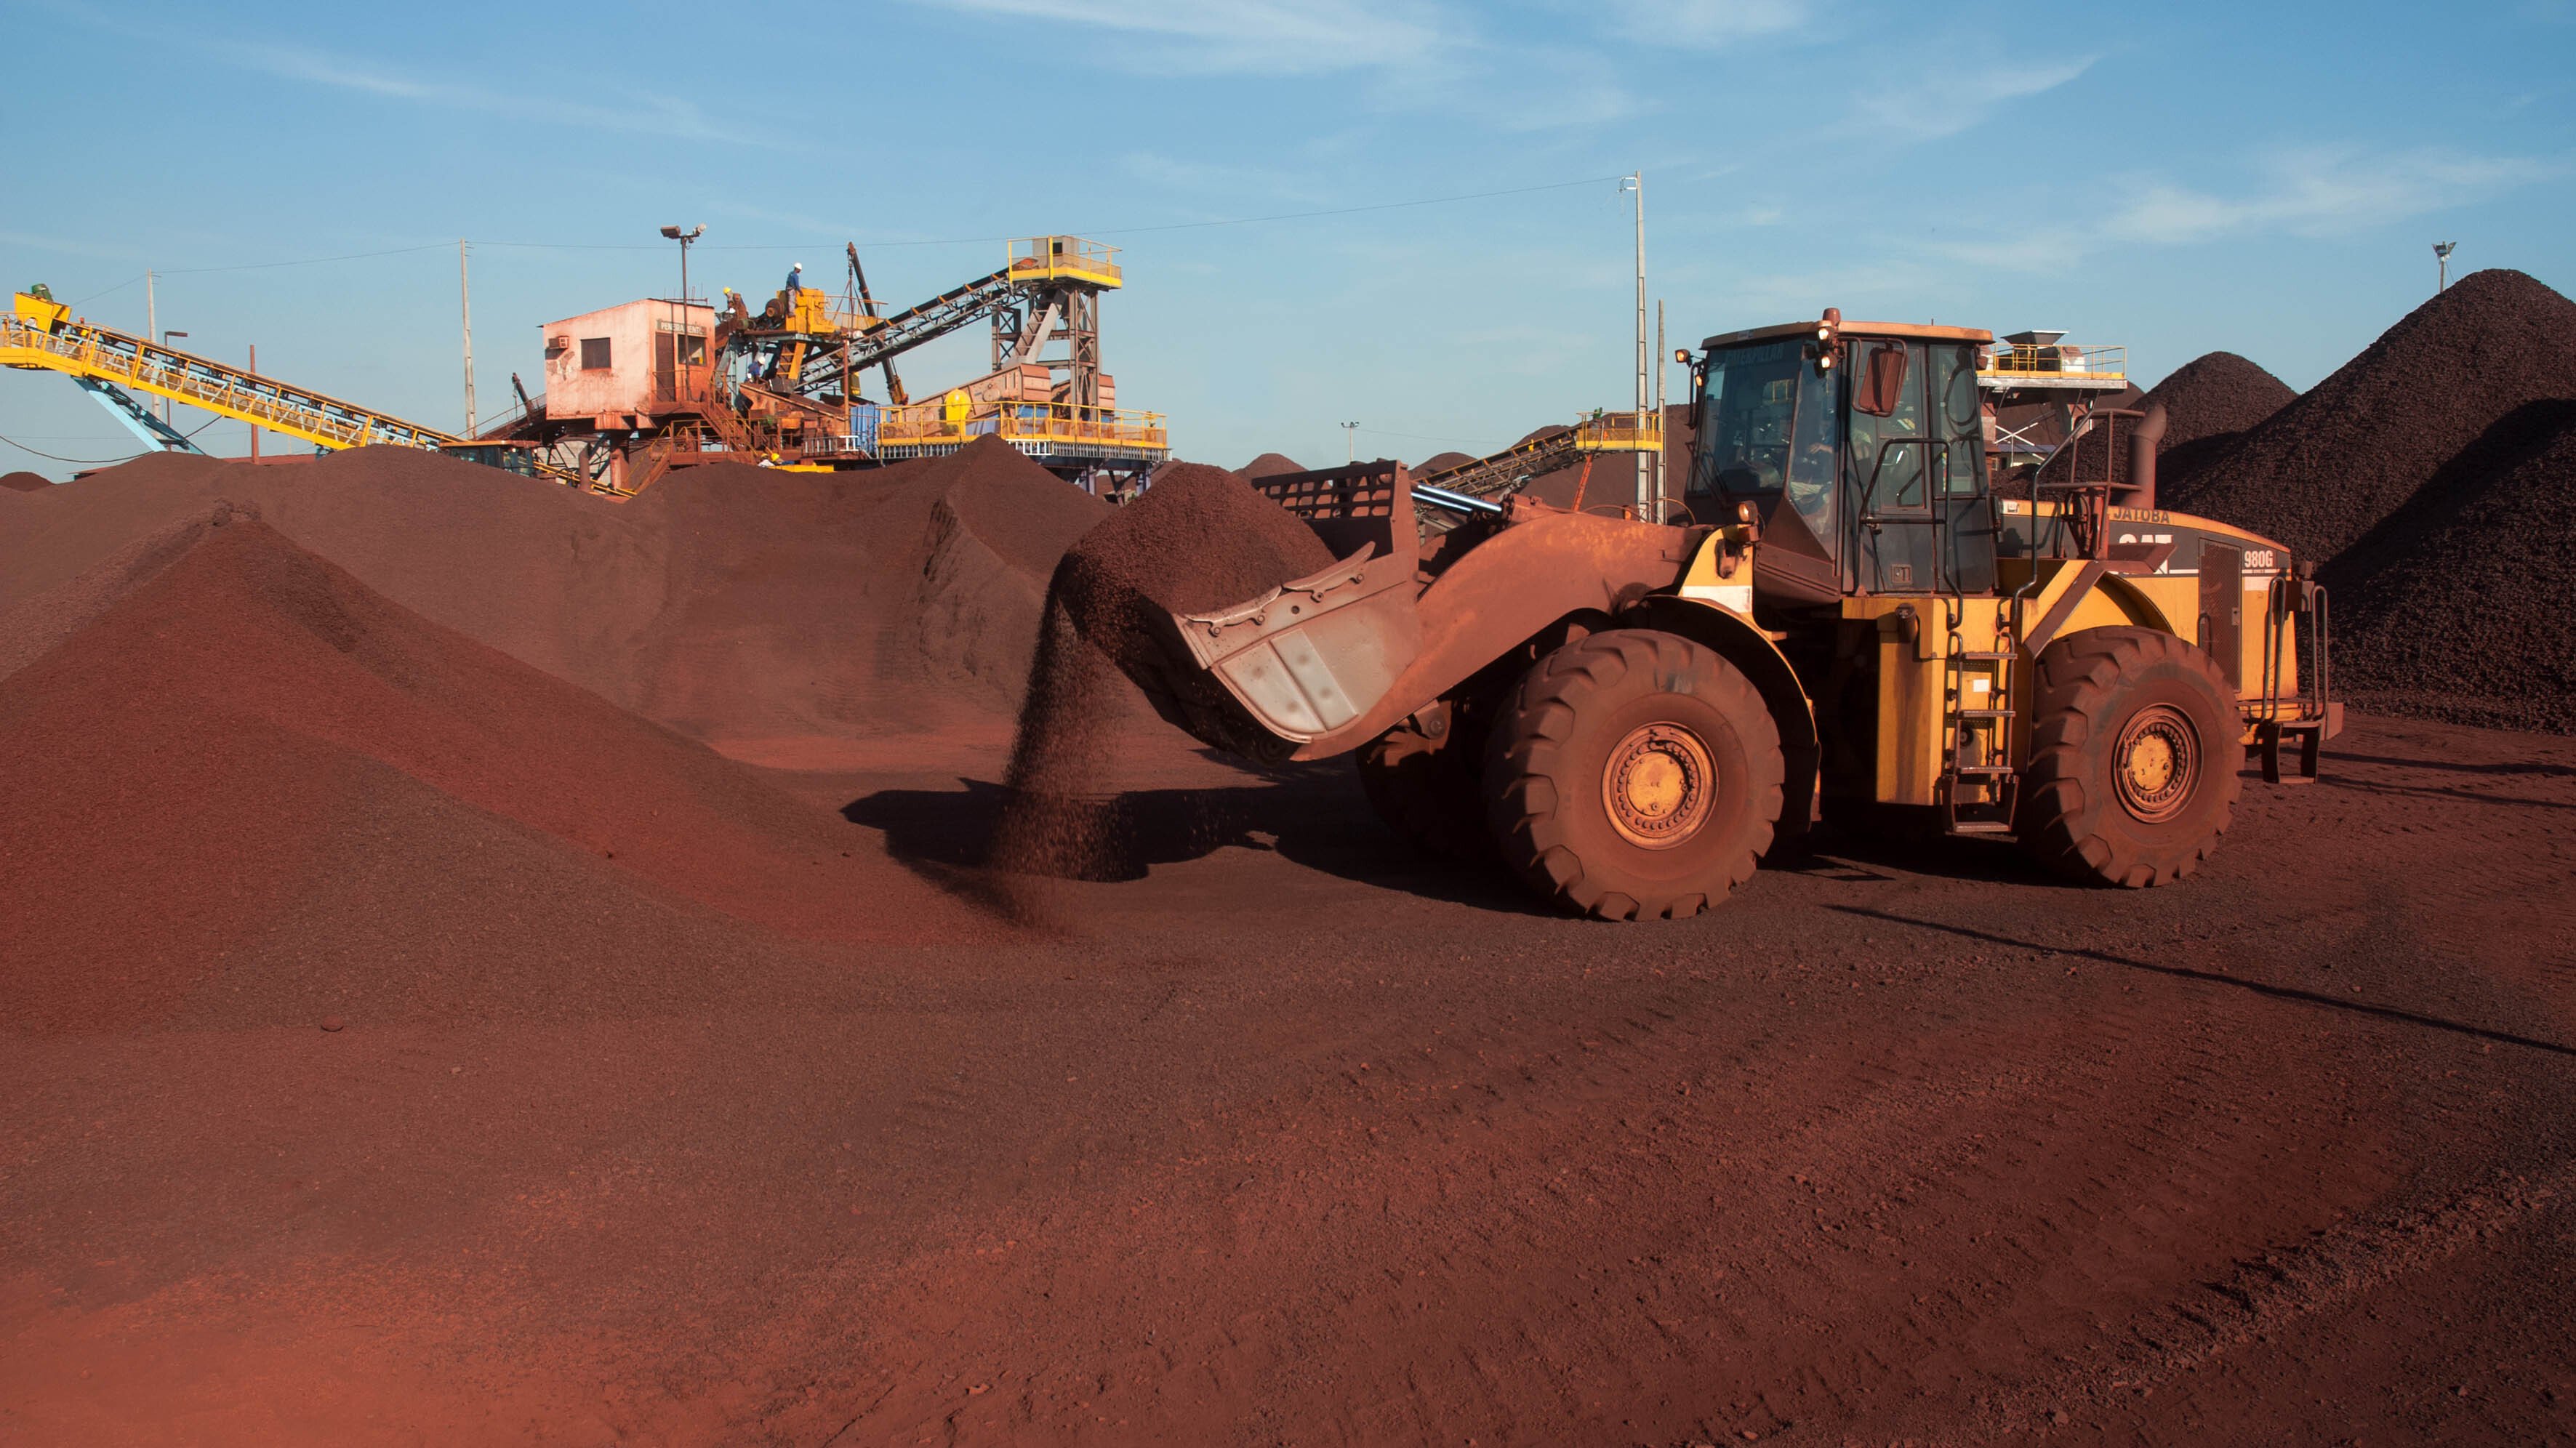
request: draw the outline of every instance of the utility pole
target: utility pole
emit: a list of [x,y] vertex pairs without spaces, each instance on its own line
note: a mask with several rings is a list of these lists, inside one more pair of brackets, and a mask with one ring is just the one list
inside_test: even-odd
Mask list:
[[[1642,169],[1623,179],[1622,189],[1634,193],[1635,263],[1635,406],[1641,425],[1650,402],[1648,347],[1646,320],[1646,270],[1644,240]],[[1641,454],[1637,460],[1636,494],[1637,516],[1648,521],[1660,522],[1660,504],[1651,491],[1655,484],[1655,469],[1651,459]]]
[[2447,261],[2458,243],[2445,241],[2431,244],[2437,259],[2437,294],[2447,290]]
[[1659,298],[1655,307],[1656,321],[1654,364],[1654,416],[1659,445],[1653,454],[1654,490],[1659,522],[1666,498],[1666,454],[1662,430],[1667,425],[1665,393],[1668,355],[1665,337],[1665,303]]
[[1356,430],[1359,425],[1355,420],[1341,424],[1345,431],[1348,442],[1348,451],[1345,464],[1356,464]]
[[476,431],[476,402],[471,334],[470,289],[466,239],[459,239],[460,295],[462,327],[465,427],[465,436],[471,440]]

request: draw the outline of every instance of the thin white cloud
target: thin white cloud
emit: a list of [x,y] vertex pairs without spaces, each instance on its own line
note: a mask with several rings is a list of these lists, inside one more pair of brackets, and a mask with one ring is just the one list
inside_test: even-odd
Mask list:
[[1122,154],[1116,161],[1121,172],[1163,190],[1207,195],[1256,198],[1325,207],[1343,194],[1339,189],[1310,175],[1272,167],[1233,165],[1180,158],[1153,151],[1137,150]]
[[2323,237],[2367,230],[2489,198],[2517,187],[2567,174],[2568,164],[2524,157],[2480,156],[2435,147],[2376,153],[2347,148],[2281,151],[2257,163],[2250,184],[2230,194],[2150,176],[2112,178],[2124,201],[2104,210],[2105,220],[2087,225],[2082,206],[2053,201],[2045,214],[2069,219],[1969,241],[1943,241],[1925,248],[1932,255],[1990,270],[2035,274],[2068,274],[2115,247],[2181,247],[2258,234]]
[[1636,41],[1718,51],[1750,40],[1802,31],[1813,25],[1820,7],[1814,0],[1612,0],[1608,7],[1618,32]]
[[767,148],[779,147],[776,137],[719,123],[691,100],[646,95],[624,105],[604,105],[468,84],[299,44],[185,33],[128,22],[114,13],[47,4],[63,18],[139,41],[182,46],[192,55],[269,76],[426,107],[499,116],[537,124]]
[[136,259],[141,255],[131,248],[10,230],[0,230],[0,244],[67,255],[122,260]]
[[953,10],[1086,27],[1126,38],[1103,58],[1145,72],[1301,74],[1410,67],[1433,59],[1460,40],[1443,11],[1415,0],[1163,0],[915,0]]
[[1467,117],[1499,131],[1524,134],[1595,127],[1629,119],[1653,107],[1653,98],[1640,95],[1636,73],[1590,53],[1575,51],[1543,55],[1524,52],[1496,52],[1475,69],[1425,77],[1410,86],[1400,102]]
[[2172,245],[2196,243],[2247,232],[2276,231],[2311,237],[2378,225],[2481,200],[2514,187],[2562,173],[2565,167],[2524,158],[2476,156],[2438,148],[2372,154],[2351,149],[2309,150],[2280,154],[2265,162],[2258,184],[2242,195],[2228,196],[2163,182],[2148,183],[2102,228],[2108,238]]
[[201,41],[202,52],[224,58],[241,67],[283,78],[436,108],[511,117],[538,123],[740,145],[775,146],[775,138],[717,123],[692,101],[650,95],[618,107],[555,99],[408,74],[365,61],[307,47],[263,42]]
[[2078,57],[2028,60],[1992,60],[1973,65],[1922,65],[1921,71],[1943,75],[1943,85],[1930,89],[1914,82],[1859,86],[1853,123],[1844,129],[1846,134],[1916,143],[1946,139],[1978,126],[2006,106],[2057,90],[2082,76],[2099,58],[2096,54]]

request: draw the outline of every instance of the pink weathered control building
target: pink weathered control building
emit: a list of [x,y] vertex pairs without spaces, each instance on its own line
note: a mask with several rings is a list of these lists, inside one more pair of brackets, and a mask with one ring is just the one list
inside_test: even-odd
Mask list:
[[587,417],[598,430],[653,430],[658,420],[676,412],[696,412],[704,404],[710,372],[715,314],[709,303],[641,299],[543,325],[545,400],[547,414],[559,421]]

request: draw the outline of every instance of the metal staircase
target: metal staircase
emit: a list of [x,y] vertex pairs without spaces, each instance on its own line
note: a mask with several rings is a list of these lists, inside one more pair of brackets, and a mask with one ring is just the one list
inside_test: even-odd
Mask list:
[[2019,772],[2011,761],[2017,633],[2010,606],[1998,610],[1994,647],[1971,649],[1961,631],[1966,602],[1958,597],[1944,599],[1946,635],[1944,674],[1944,766],[1938,785],[1945,828],[1955,836],[2011,833],[2018,800]]

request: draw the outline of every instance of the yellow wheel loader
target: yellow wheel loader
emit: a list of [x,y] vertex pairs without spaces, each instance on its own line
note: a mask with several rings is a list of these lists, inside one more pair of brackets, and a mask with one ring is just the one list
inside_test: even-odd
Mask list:
[[1692,353],[1696,439],[1687,484],[1669,520],[1550,507],[1504,487],[1479,495],[1414,485],[1403,467],[1383,462],[1261,480],[1257,485],[1308,523],[1343,562],[1227,609],[1169,616],[1162,647],[1127,666],[1164,716],[1207,739],[1274,761],[1356,753],[1369,795],[1390,824],[1426,849],[1493,859],[1565,909],[1613,919],[1689,916],[1723,899],[1768,853],[1824,815],[1843,827],[2005,836],[2065,875],[2110,886],[2159,886],[2189,874],[2226,832],[2249,754],[2278,782],[2314,779],[2320,743],[2342,725],[2326,671],[2326,598],[2278,542],[2154,506],[2160,414],[2093,410],[2063,458],[1999,497],[1978,373],[1992,335],[1963,328],[1822,320],[1714,336]]

